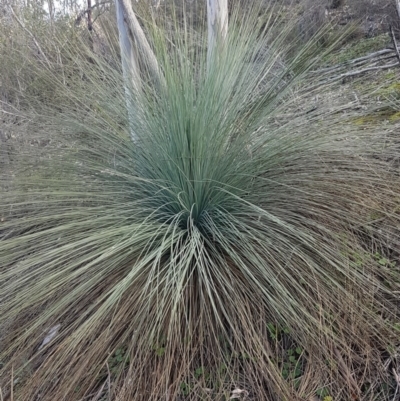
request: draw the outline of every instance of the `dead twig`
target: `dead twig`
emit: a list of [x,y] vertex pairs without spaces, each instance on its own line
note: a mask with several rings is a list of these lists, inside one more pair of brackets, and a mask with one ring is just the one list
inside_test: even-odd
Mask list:
[[393,401],[397,401],[398,400],[397,396],[399,391],[400,383],[400,373],[399,375],[394,367],[392,370],[396,383],[396,388],[395,393],[393,399]]
[[394,31],[393,26],[390,26],[390,28],[391,36],[394,48],[397,58],[400,64],[400,56],[399,47],[398,47]]
[[10,5],[10,10],[13,16],[22,29],[26,31],[33,41],[39,52],[46,62],[49,67],[51,66],[50,62],[41,48],[35,37],[31,31],[27,28],[26,27],[22,21],[18,18],[14,11],[12,7]]
[[107,376],[108,389],[110,397],[111,399],[111,375],[108,362],[106,363],[108,375]]
[[[105,0],[107,1],[102,1],[95,4],[81,11],[77,16],[75,20],[75,25],[79,25],[81,21],[85,14],[89,14],[90,11],[90,13],[97,7],[99,7],[107,4],[111,4],[111,1],[109,0]],[[97,18],[96,16],[95,20]],[[94,24],[94,21],[93,22]]]

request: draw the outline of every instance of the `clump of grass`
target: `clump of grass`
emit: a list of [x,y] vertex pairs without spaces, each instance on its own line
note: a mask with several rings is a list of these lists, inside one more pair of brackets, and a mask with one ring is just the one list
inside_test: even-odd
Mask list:
[[[254,17],[235,14],[229,35],[207,69],[204,42],[184,24],[148,30],[167,85],[156,88],[147,80],[135,99],[135,121],[127,122],[121,74],[110,63],[82,47],[63,45],[74,61],[74,69],[82,75],[59,78],[57,68],[45,70],[49,80],[59,88],[57,105],[28,99],[33,110],[20,111],[32,120],[32,131],[47,142],[45,147],[23,149],[14,156],[15,184],[1,197],[0,266],[0,326],[5,327],[1,340],[0,384],[9,383],[8,372],[19,378],[14,390],[20,400],[91,399],[104,384],[112,397],[119,400],[222,399],[237,389],[258,400],[309,398],[316,395],[346,400],[368,395],[361,382],[386,375],[381,355],[389,346],[398,347],[397,315],[399,282],[392,273],[393,268],[367,256],[358,264],[351,255],[364,255],[370,242],[384,246],[389,228],[398,225],[399,173],[386,162],[388,156],[397,156],[398,148],[379,132],[343,123],[339,105],[322,106],[309,113],[298,112],[282,119],[287,110],[300,110],[309,94],[300,87],[308,84],[305,74],[319,54],[314,41],[307,44],[293,56],[293,45],[285,49],[287,30],[277,36],[272,21],[261,32],[254,28]],[[43,337],[57,324],[61,326],[52,341],[42,348]],[[368,224],[368,216],[378,213],[387,219],[387,225]],[[261,64],[254,62],[267,42],[269,51]],[[44,68],[33,59],[29,59],[33,69]],[[327,89],[321,86],[316,94],[324,95]]]

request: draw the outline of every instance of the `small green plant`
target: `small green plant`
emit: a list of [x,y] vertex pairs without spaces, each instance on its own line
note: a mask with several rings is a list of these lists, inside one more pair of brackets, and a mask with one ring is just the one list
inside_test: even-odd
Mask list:
[[165,347],[157,347],[155,350],[156,355],[160,357],[162,357],[165,353]]
[[395,82],[391,83],[390,84],[379,89],[376,93],[379,95],[387,96],[393,99],[400,99],[400,83],[396,80]]
[[390,260],[383,256],[378,252],[377,252],[373,254],[374,258],[378,263],[379,265],[391,268],[393,268],[396,266],[396,262]]
[[182,382],[180,385],[181,394],[185,396],[188,396],[190,393],[191,389],[189,385],[186,382]]
[[320,387],[316,392],[317,396],[318,396],[323,399],[325,399],[325,397],[330,397],[330,392],[328,388],[326,387]]
[[282,377],[285,379],[289,379],[294,380],[299,378],[302,374],[302,364],[300,358],[303,353],[302,347],[297,347],[294,349],[291,348],[286,351],[285,361],[282,366]]
[[270,336],[273,340],[279,340],[282,334],[289,334],[290,332],[289,328],[285,326],[281,326],[281,325],[275,323],[269,322],[267,325],[268,332]]
[[[165,336],[160,336],[160,337],[157,341],[153,346],[154,351],[155,353],[158,357],[162,357],[165,355],[166,349],[167,340],[166,340]],[[185,339],[186,342],[189,340]]]
[[195,376],[197,379],[201,377],[202,375],[203,377],[204,372],[204,368],[202,367],[198,367],[200,368],[196,368],[195,372]]
[[116,349],[114,353],[108,360],[109,369],[111,374],[116,374],[120,373],[122,369],[126,368],[128,366],[130,362],[130,358],[128,354],[127,355],[127,351],[126,347],[121,347]]

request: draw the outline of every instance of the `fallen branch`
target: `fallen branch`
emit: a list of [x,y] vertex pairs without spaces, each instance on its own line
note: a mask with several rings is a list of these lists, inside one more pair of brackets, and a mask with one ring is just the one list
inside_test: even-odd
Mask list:
[[393,52],[392,51],[392,49],[384,49],[373,53],[371,53],[366,56],[360,57],[352,60],[353,62],[357,62],[370,59],[375,57],[389,53]]
[[[395,50],[388,48],[346,62],[326,68],[311,71],[311,74],[317,74],[321,77],[319,81],[313,88],[318,87],[325,84],[334,82],[342,79],[359,75],[372,71],[389,69],[400,65],[400,56],[398,47],[395,38],[393,43],[394,43]],[[387,64],[382,64],[384,61],[396,58],[396,62]],[[358,69],[350,70],[355,67]],[[365,66],[365,68],[360,68]]]
[[380,66],[369,67],[364,69],[353,71],[351,71],[347,73],[343,73],[339,75],[326,80],[324,83],[329,82],[333,82],[333,81],[362,74],[368,72],[376,70],[383,70],[395,67],[399,65],[399,64],[398,60],[394,63]]
[[[391,49],[384,49],[377,52],[372,53],[366,56],[365,56],[341,63],[330,67],[318,69],[318,70],[313,71],[313,73],[317,73],[319,74],[325,72],[329,72],[341,69],[342,68],[348,67],[352,65],[363,63],[380,56],[388,54],[393,52],[393,50]],[[385,58],[381,59],[379,59],[376,61],[387,59]]]

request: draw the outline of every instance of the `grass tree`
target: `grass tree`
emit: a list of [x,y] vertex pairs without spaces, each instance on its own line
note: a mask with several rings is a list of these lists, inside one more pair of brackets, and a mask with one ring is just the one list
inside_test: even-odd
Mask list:
[[127,0],[115,1],[120,48],[116,53],[110,40],[108,57],[58,33],[53,40],[63,52],[47,54],[46,67],[35,51],[17,53],[29,67],[30,76],[52,88],[40,99],[31,81],[17,80],[24,89],[15,136],[23,123],[29,126],[29,137],[10,157],[12,163],[0,201],[0,386],[3,396],[21,400],[219,400],[246,397],[251,400],[370,400],[389,395],[394,382],[386,363],[398,350],[400,273],[398,263],[400,184],[398,139],[372,126],[355,124],[360,112],[359,103],[328,86],[317,85],[309,71],[323,54],[317,37],[305,45],[295,40],[295,17],[254,2],[251,7],[230,10],[229,33],[226,0],[208,0],[208,25],[193,26],[189,17],[178,19],[167,9],[165,18],[137,18]]

